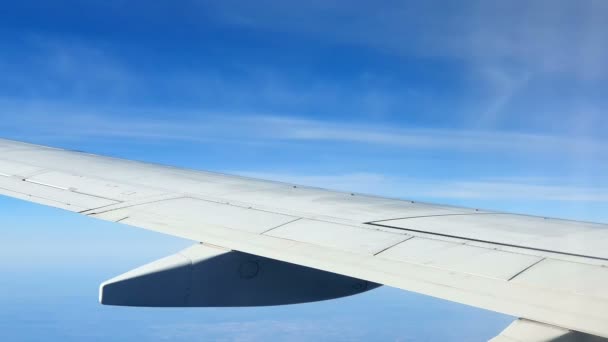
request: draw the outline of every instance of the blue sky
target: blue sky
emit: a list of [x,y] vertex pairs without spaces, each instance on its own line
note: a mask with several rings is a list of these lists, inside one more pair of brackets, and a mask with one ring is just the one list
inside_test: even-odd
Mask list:
[[[235,173],[387,196],[608,223],[608,95],[607,1],[386,1],[382,2],[296,1],[22,1],[5,3],[0,14],[0,136],[8,138],[178,166]],[[339,301],[277,308],[243,309],[158,310],[104,307],[97,304],[97,285],[105,279],[188,246],[190,242],[149,232],[101,222],[1,197],[0,335],[12,340],[81,340],[86,337],[110,340],[193,340],[204,336],[219,340],[264,340],[271,337],[305,340],[322,337],[326,340],[485,340],[511,322],[509,317],[387,288]]]

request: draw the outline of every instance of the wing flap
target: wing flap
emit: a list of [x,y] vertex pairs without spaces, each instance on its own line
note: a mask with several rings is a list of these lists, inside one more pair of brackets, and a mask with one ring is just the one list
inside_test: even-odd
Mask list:
[[568,261],[549,259],[544,259],[533,267],[514,278],[512,282],[525,285],[549,288],[584,296],[600,298],[605,300],[608,299],[608,291],[597,284],[608,284],[608,268]]
[[377,256],[394,260],[426,265],[471,274],[505,280],[509,280],[529,267],[543,259],[537,256],[515,253],[488,248],[483,248],[455,242],[438,240],[420,237],[415,237],[382,252]]
[[409,231],[414,231],[485,242],[496,244],[519,247],[572,255],[608,260],[608,230],[605,225],[598,224],[510,214],[488,213],[489,214],[463,215],[443,215],[370,222],[372,225]]

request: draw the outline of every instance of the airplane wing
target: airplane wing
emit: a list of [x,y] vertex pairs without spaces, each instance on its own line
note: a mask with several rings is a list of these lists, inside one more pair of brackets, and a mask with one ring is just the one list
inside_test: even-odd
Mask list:
[[[256,285],[266,298],[246,305],[281,304],[299,300],[272,300],[276,293],[294,291],[288,280],[280,277],[290,265],[327,272],[369,282],[365,287],[381,284],[519,317],[525,321],[517,321],[495,340],[515,342],[513,332],[536,330],[569,334],[574,331],[608,338],[608,225],[579,222],[429,204],[350,193],[118,159],[0,139],[0,194],[71,211],[87,216],[151,230],[238,252],[239,256],[222,258],[226,263],[238,263],[240,279],[254,278],[261,271],[259,264],[241,261],[251,256],[260,256],[278,279]],[[140,286],[147,276],[163,274],[164,279],[188,278],[179,270],[207,260],[220,260],[215,252],[190,250],[126,274],[105,284],[108,298],[113,284],[137,278]],[[315,277],[298,277],[303,271],[294,268],[289,278],[304,282]],[[329,288],[339,280],[324,278],[323,288]],[[155,296],[149,296],[131,304],[145,305]],[[308,299],[324,299],[339,296],[325,293]],[[189,294],[205,289],[185,285]],[[201,299],[194,293],[199,303],[208,303],[216,297]],[[223,284],[230,287],[233,279],[227,276]],[[238,306],[240,302],[232,296],[232,304]],[[268,259],[284,263],[277,266]]]

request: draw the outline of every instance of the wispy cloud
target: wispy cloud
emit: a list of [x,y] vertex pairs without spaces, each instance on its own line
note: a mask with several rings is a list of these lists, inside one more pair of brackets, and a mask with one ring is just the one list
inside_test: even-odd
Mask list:
[[106,41],[86,40],[70,37],[39,34],[20,34],[18,40],[23,41],[17,50],[10,45],[5,48],[11,52],[0,56],[0,88],[4,97],[28,101],[63,101],[67,103],[84,103],[94,107],[135,107],[152,103],[164,105],[169,104],[178,108],[228,108],[232,109],[255,108],[266,110],[280,108],[299,115],[311,113],[359,117],[363,116],[380,117],[395,113],[405,107],[419,96],[416,91],[394,86],[395,80],[391,76],[375,74],[366,70],[355,71],[344,80],[333,79],[324,75],[310,75],[308,69],[291,66],[275,66],[248,60],[236,62],[211,61],[194,66],[176,63],[163,66],[162,70],[142,66],[140,62],[126,56],[120,47]]
[[474,64],[507,65],[515,63],[534,70],[552,72],[569,72],[584,78],[595,78],[605,76],[608,70],[604,62],[608,57],[608,47],[603,41],[608,25],[604,19],[608,11],[608,3],[600,0],[566,1],[539,0],[531,1],[467,1],[456,4],[439,1],[428,1],[424,2],[406,1],[354,6],[344,6],[338,1],[309,1],[297,4],[298,11],[293,11],[294,3],[287,1],[265,1],[253,5],[241,0],[219,2],[213,5],[216,13],[232,24],[271,30],[280,30],[348,43],[373,47],[405,55],[435,56],[461,59]]
[[489,101],[483,105],[479,113],[476,127],[495,127],[499,126],[500,121],[507,117],[505,110],[513,99],[517,97],[518,92],[522,91],[529,82],[532,76],[529,72],[516,71],[512,70],[505,70],[499,67],[482,67],[478,72],[489,86]]
[[0,70],[3,75],[0,86],[5,96],[10,96],[17,99],[22,98],[30,99],[49,98],[70,98],[70,102],[78,102],[95,98],[103,98],[107,101],[114,101],[115,99],[132,95],[143,84],[140,75],[123,63],[115,54],[102,44],[92,44],[81,39],[64,37],[60,38],[39,34],[19,34],[21,44],[18,50],[9,46],[3,47],[8,51],[0,57]]
[[350,328],[346,331],[341,327],[346,323],[332,317],[330,320],[262,320],[185,324],[170,324],[154,327],[155,336],[161,339],[172,339],[189,337],[193,338],[204,336],[208,339],[212,339],[220,341],[255,341],[274,340],[307,341],[315,340],[319,341],[352,341],[360,339],[370,332],[363,329],[359,329],[350,322]]
[[[318,32],[304,20],[283,22],[277,18],[288,8],[274,2],[268,5],[269,13],[261,13],[256,6],[242,15],[247,23],[231,18],[240,15],[240,6],[215,8],[223,14],[224,25],[243,25],[256,28],[270,25],[276,30],[288,26],[288,31],[298,37],[300,29],[289,25],[302,25],[306,35],[329,36],[337,42],[355,40],[365,46],[388,38],[392,53],[419,58],[436,49],[443,51],[427,60],[441,63],[419,64],[422,69],[453,65],[443,70],[453,73],[448,79],[458,79],[458,83],[442,84],[446,80],[440,77],[426,81],[402,71],[396,74],[380,71],[364,63],[346,76],[320,74],[320,70],[268,64],[247,60],[225,66],[217,61],[196,67],[185,67],[175,62],[162,70],[143,68],[109,42],[40,35],[25,35],[23,46],[0,57],[0,70],[3,76],[0,85],[5,102],[19,101],[43,113],[52,112],[53,102],[82,106],[71,110],[66,114],[110,114],[103,109],[108,108],[122,116],[129,111],[143,111],[154,106],[165,107],[164,118],[171,113],[232,111],[240,114],[271,113],[275,116],[303,117],[307,116],[340,118],[344,120],[380,120],[465,129],[494,132],[514,124],[519,127],[531,128],[527,132],[558,132],[562,134],[601,135],[608,123],[602,114],[608,106],[604,97],[594,95],[603,83],[578,82],[579,76],[559,78],[560,72],[543,70],[528,63],[514,62],[503,56],[480,57],[478,53],[450,52],[454,46],[465,47],[470,40],[492,52],[491,33],[484,40],[467,36],[484,34],[484,25],[459,25],[459,16],[438,11],[431,16],[439,27],[430,27],[414,20],[400,20],[431,10],[424,5],[404,5],[391,9],[381,6],[372,10],[370,16],[362,8],[350,9],[342,5],[313,2],[302,6],[302,15],[306,17],[321,13],[352,13],[341,19],[353,28],[352,32],[334,22],[322,22],[327,34]],[[527,41],[528,32],[516,26],[503,24],[496,36],[521,37]],[[319,130],[299,124],[297,133],[302,137],[325,135]],[[357,132],[361,140],[394,140],[394,137],[377,138],[372,132]],[[603,26],[597,23],[585,37],[594,40]],[[473,21],[492,9],[480,3],[484,10],[470,12]],[[543,61],[556,55],[554,50],[538,56]],[[0,110],[1,116],[12,115],[5,103]],[[373,45],[377,55],[389,48]],[[576,50],[576,47],[559,46],[561,50]],[[508,44],[503,50],[521,50]],[[570,35],[582,35],[577,27]],[[361,32],[360,27],[371,28],[371,32]],[[602,79],[601,69],[593,74]],[[415,48],[420,44],[434,48]],[[568,34],[550,33],[556,36],[569,36]],[[270,14],[268,22],[261,19]],[[363,35],[351,36],[354,31]],[[288,15],[300,16],[289,11]]]
[[[456,3],[441,1],[408,1],[361,4],[349,6],[337,1],[308,1],[304,4],[287,1],[263,1],[254,5],[242,0],[231,0],[204,6],[206,11],[210,8],[223,24],[273,32],[284,32],[344,46],[353,46],[403,59],[403,63],[410,63],[413,57],[450,64],[459,69],[471,82],[461,86],[471,89],[466,95],[473,97],[473,105],[458,114],[471,127],[496,128],[514,120],[544,128],[558,127],[567,132],[569,126],[579,121],[595,122],[583,104],[593,103],[605,111],[606,105],[601,99],[593,99],[587,90],[605,86],[608,79],[608,45],[604,42],[608,29],[608,2],[599,0],[463,1]],[[435,102],[454,102],[433,93]],[[459,106],[451,106],[452,110],[463,109]],[[542,96],[547,92],[552,92],[551,96]]]
[[[137,110],[151,115],[139,118],[131,112],[129,116],[114,112],[110,115],[99,114],[92,110],[57,106],[45,103],[16,104],[0,101],[0,112],[9,117],[18,117],[20,120],[5,120],[0,123],[0,130],[19,136],[43,136],[59,138],[86,139],[97,138],[146,139],[158,141],[187,141],[202,142],[206,141],[247,142],[329,142],[391,147],[416,150],[464,151],[474,153],[498,152],[535,154],[549,156],[584,154],[588,156],[608,154],[608,140],[553,135],[531,132],[438,129],[420,128],[395,128],[382,125],[347,123],[283,116],[246,113],[217,113],[149,111]],[[163,119],[176,115],[180,120]]]

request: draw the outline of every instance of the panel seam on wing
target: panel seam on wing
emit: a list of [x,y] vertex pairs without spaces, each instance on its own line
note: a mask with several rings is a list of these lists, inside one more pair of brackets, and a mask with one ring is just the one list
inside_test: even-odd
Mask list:
[[387,219],[377,220],[366,222],[363,224],[374,224],[382,222],[387,222],[391,221],[411,219],[422,218],[434,217],[455,216],[468,216],[481,215],[485,215],[494,214],[492,215],[500,214],[504,214],[506,213],[492,212],[470,212],[468,213],[457,213],[443,214],[427,215],[413,216],[394,218]]
[[517,277],[521,275],[525,272],[529,270],[543,261],[547,259],[547,258],[544,257],[539,260],[535,262],[527,267],[523,269],[508,279],[507,281],[511,281],[515,279]]
[[278,225],[260,233],[258,234],[263,235],[273,230],[284,226],[289,224],[293,223],[302,219],[303,218],[299,217],[295,219]]

